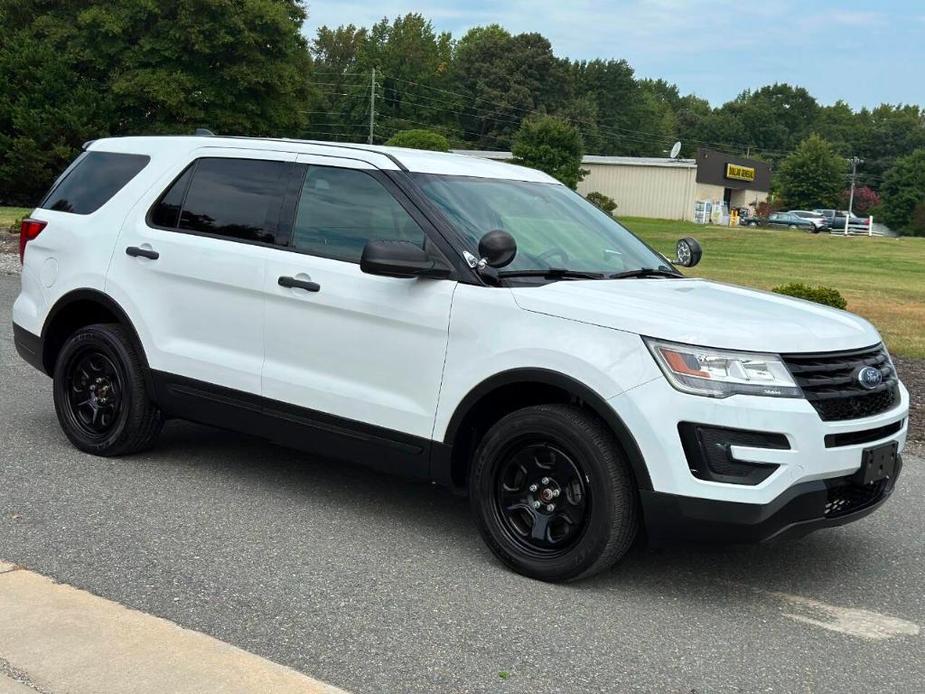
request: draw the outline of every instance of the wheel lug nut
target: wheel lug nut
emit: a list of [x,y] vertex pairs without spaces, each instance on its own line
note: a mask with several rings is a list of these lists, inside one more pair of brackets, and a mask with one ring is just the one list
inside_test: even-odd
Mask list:
[[539,509],[541,505],[539,501],[534,501],[533,504],[532,503],[534,509]]
[[560,491],[559,489],[555,489],[552,493],[553,497],[557,497],[560,495]]
[[551,512],[555,510],[555,505],[553,504],[549,504],[548,506],[547,504],[546,510],[549,512]]
[[549,481],[550,481],[548,477],[544,477],[543,479],[542,477],[541,483],[545,485],[549,483]]
[[534,484],[531,484],[529,488],[530,491],[532,492],[536,492],[538,489],[538,485]]

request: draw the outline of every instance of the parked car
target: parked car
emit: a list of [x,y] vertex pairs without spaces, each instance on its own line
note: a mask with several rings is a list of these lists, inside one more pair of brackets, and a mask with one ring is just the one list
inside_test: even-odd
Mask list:
[[745,225],[751,227],[763,227],[778,228],[801,229],[814,233],[818,233],[825,228],[825,224],[824,220],[812,218],[806,218],[798,215],[792,212],[776,212],[764,217],[753,217],[746,220]]
[[827,218],[831,232],[836,233],[840,231],[844,232],[846,219],[848,220],[848,231],[862,231],[867,232],[870,224],[870,219],[858,217],[845,210],[818,209],[814,211]]
[[682,275],[674,266],[695,266],[702,251],[693,239],[682,239],[672,262],[556,180],[538,171],[466,156],[373,146],[205,136],[113,138],[93,142],[69,167],[21,228],[22,288],[13,308],[14,343],[23,359],[53,378],[53,400],[60,426],[75,448],[98,456],[125,456],[152,447],[165,420],[174,417],[244,432],[322,455],[434,481],[468,493],[475,523],[488,546],[506,566],[548,582],[575,579],[604,570],[623,556],[641,533],[653,544],[679,540],[756,541],[844,524],[871,513],[889,498],[901,469],[910,399],[875,328],[862,318],[816,304]]
[[827,217],[818,212],[802,210],[792,210],[789,212],[805,219],[808,219],[816,221],[820,230],[827,229],[829,228],[829,221]]

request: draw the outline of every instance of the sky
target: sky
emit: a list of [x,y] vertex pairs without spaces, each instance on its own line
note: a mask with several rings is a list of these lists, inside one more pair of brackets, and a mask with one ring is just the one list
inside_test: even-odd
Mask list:
[[304,31],[311,38],[319,26],[349,24],[368,27],[386,15],[389,19],[415,11],[431,20],[438,31],[450,31],[456,39],[472,27],[498,22],[512,33],[539,32],[549,39],[557,56],[577,59],[606,58],[626,59],[640,77],[661,78],[678,85],[682,94],[693,93],[719,106],[744,90],[782,81],[805,87],[824,105],[842,99],[855,108],[883,103],[912,103],[925,106],[925,0],[598,0],[354,0],[308,0],[309,18]]

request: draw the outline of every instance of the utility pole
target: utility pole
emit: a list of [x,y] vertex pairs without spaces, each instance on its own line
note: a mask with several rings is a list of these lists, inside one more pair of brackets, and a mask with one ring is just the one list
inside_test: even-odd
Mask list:
[[849,160],[852,165],[851,181],[850,188],[848,211],[845,222],[844,235],[848,236],[848,230],[850,218],[853,214],[853,201],[855,189],[857,170],[858,164],[862,164],[863,160],[855,156]]
[[373,66],[371,73],[370,107],[370,114],[369,129],[368,144],[374,144],[375,116],[376,79],[376,68]]

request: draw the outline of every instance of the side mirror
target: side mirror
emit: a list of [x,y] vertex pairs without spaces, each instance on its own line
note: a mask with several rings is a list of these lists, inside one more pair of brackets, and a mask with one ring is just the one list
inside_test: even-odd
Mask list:
[[433,256],[419,246],[407,241],[370,240],[366,243],[361,257],[360,266],[362,271],[369,274],[401,278],[421,277],[444,278],[451,274],[452,269],[443,259]]
[[480,258],[491,268],[502,268],[508,265],[513,261],[517,251],[516,241],[512,235],[502,230],[494,230],[485,234],[480,240],[478,249]]
[[691,237],[686,237],[679,240],[676,247],[676,260],[672,261],[672,264],[684,267],[694,267],[700,262],[703,253],[700,245],[698,241]]

